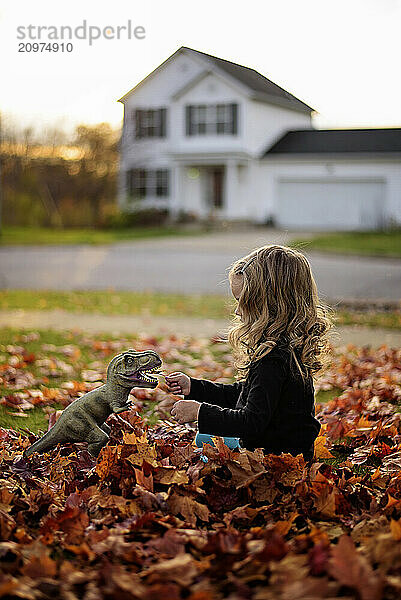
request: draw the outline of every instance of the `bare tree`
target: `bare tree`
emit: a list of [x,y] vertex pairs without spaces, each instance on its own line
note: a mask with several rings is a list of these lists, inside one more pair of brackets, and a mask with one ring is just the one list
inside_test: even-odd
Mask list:
[[44,132],[43,139],[44,143],[52,148],[52,156],[56,155],[57,148],[67,142],[67,137],[64,131],[56,125],[48,127]]
[[30,155],[31,148],[33,144],[34,132],[34,130],[32,126],[28,126],[23,129],[23,134],[24,150],[25,158],[28,158]]

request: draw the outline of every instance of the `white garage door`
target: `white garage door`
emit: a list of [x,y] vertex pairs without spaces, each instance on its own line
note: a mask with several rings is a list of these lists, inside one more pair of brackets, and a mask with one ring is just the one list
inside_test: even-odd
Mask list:
[[385,182],[366,180],[287,180],[279,180],[276,201],[276,222],[278,226],[297,229],[342,230],[375,229],[381,225]]

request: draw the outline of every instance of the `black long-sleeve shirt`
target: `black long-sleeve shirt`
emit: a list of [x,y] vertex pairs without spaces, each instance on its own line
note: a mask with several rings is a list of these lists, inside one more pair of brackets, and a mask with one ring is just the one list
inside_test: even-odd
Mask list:
[[304,383],[300,375],[291,366],[292,358],[287,347],[275,347],[271,352],[251,365],[247,379],[243,382],[236,382],[232,384],[224,384],[191,377],[190,393],[183,396],[201,402],[198,417],[198,429],[200,433],[239,438],[241,446],[252,451],[259,446],[266,452],[276,453],[289,452],[294,455],[303,453],[305,460],[313,459],[313,444],[322,426],[315,416],[314,387],[311,374]]

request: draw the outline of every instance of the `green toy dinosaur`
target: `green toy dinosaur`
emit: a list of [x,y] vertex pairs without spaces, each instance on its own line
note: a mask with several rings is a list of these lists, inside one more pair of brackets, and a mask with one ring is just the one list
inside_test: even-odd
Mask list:
[[28,457],[35,451],[40,453],[47,452],[58,444],[81,442],[88,442],[88,450],[93,456],[97,457],[102,447],[106,445],[109,439],[110,428],[104,421],[113,413],[117,414],[132,408],[132,402],[128,400],[130,391],[133,387],[154,388],[158,385],[158,380],[147,374],[160,368],[162,361],[157,353],[152,350],[137,352],[132,348],[112,358],[108,366],[107,373],[107,383],[85,394],[67,406],[51,429],[43,436],[23,452],[24,457]]

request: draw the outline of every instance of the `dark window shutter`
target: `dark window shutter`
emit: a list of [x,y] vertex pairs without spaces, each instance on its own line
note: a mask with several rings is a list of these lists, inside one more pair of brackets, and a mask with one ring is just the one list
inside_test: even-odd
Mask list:
[[135,112],[135,137],[138,138],[142,137],[142,129],[141,124],[142,126],[142,120],[141,115],[142,117],[142,111],[138,109]]
[[142,121],[142,136],[140,137],[147,137],[145,138],[154,137],[154,130],[153,123],[154,125],[153,111],[151,110],[145,110],[144,112],[143,110],[144,119],[146,122],[146,126],[144,125],[144,121]]
[[143,198],[147,196],[147,172],[145,169],[141,169],[138,171],[139,175],[139,194],[141,198]]
[[132,197],[135,197],[136,199],[138,188],[138,169],[132,169]]
[[238,118],[238,105],[236,104],[232,104],[231,107],[232,128],[232,134],[237,134],[238,130],[238,122],[237,124]]
[[192,106],[186,106],[186,135],[192,135]]
[[158,196],[158,197],[163,195],[162,184],[162,170],[158,169],[155,171],[156,181],[156,196]]
[[165,180],[166,184],[165,195],[168,196],[170,195],[170,170],[168,169],[166,170],[165,171]]
[[166,117],[167,109],[165,108],[161,108],[160,111],[160,136],[162,137],[166,137]]
[[132,169],[131,169],[126,172],[126,188],[129,196],[131,197],[133,194],[133,185],[132,176],[133,174]]

